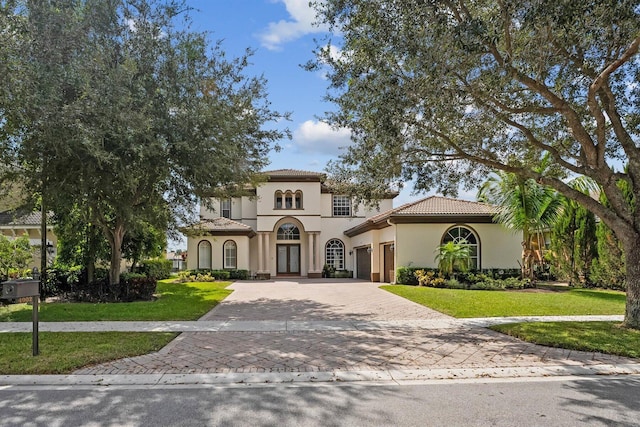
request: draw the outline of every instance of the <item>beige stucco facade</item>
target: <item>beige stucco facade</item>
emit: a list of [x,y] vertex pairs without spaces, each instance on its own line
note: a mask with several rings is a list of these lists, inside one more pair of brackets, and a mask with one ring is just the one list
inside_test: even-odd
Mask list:
[[[41,268],[41,253],[40,248],[42,240],[42,236],[39,213],[34,214],[25,215],[12,219],[6,223],[0,224],[0,234],[11,239],[27,235],[33,248],[33,257],[31,262],[29,263],[28,268]],[[55,259],[57,249],[57,238],[53,231],[53,227],[49,225],[46,232],[46,239],[48,251],[47,258],[48,265]]]
[[[435,267],[435,250],[441,244],[448,229],[455,225],[464,227],[478,239],[478,268],[517,268],[520,251],[520,237],[491,222],[492,211],[487,205],[444,198],[430,198],[393,209],[393,194],[380,202],[377,208],[354,206],[351,199],[334,192],[320,173],[291,170],[279,170],[266,173],[269,179],[246,196],[223,200],[212,199],[213,210],[202,206],[200,214],[201,223],[185,230],[188,240],[187,269],[210,268],[216,269],[233,268],[249,270],[253,277],[297,276],[306,277],[321,277],[325,264],[329,264],[340,270],[348,270],[356,277],[377,281],[395,282],[395,268],[402,266]],[[235,243],[235,257],[229,257],[230,251],[225,252],[225,241]],[[452,213],[440,212],[443,203]],[[225,256],[234,262],[225,264]]]

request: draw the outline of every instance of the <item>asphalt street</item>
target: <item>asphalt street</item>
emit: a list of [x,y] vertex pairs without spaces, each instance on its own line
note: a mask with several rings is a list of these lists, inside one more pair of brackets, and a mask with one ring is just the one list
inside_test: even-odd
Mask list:
[[436,380],[428,382],[391,382],[296,384],[241,384],[220,386],[186,385],[164,386],[5,386],[0,391],[0,426],[316,426],[608,426],[637,426],[640,419],[640,375],[596,377],[466,380]]

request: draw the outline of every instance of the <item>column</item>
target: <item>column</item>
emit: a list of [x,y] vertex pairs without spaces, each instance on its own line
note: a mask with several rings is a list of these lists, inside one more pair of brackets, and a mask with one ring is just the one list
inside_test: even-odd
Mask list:
[[263,233],[259,232],[258,233],[258,273],[262,273],[264,271],[263,252]]
[[265,246],[265,251],[264,249],[265,255],[265,259],[264,272],[266,273],[270,273],[270,269],[271,265],[270,260],[270,247],[269,238],[270,234],[268,232],[264,234]]
[[315,249],[314,254],[315,252],[315,260],[316,272],[320,272],[321,271],[321,267],[320,244],[319,233],[315,233],[314,245]]
[[308,273],[311,273],[315,271],[314,258],[313,246],[314,234],[310,232],[308,234]]

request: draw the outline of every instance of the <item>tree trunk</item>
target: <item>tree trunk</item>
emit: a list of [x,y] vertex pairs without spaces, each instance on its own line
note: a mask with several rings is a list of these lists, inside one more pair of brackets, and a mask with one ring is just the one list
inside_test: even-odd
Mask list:
[[523,233],[523,240],[522,244],[523,248],[522,255],[522,264],[521,268],[522,270],[521,274],[524,279],[529,279],[532,281],[534,280],[533,263],[533,252],[531,242],[531,236],[528,231],[524,230]]
[[640,329],[640,233],[632,236],[626,236],[622,240],[624,249],[626,272],[626,308],[624,326],[629,328]]
[[109,231],[109,241],[111,248],[111,256],[109,274],[109,280],[111,285],[115,285],[119,284],[120,276],[120,270],[122,254],[122,244],[125,232],[125,226],[119,223],[113,228],[115,229]]

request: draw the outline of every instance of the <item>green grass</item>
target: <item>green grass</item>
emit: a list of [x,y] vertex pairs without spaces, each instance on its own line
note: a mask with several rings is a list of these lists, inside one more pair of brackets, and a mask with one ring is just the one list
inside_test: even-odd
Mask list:
[[618,323],[612,322],[538,322],[536,323],[522,323],[491,326],[491,329],[510,335],[529,342],[554,347],[585,351],[593,351],[635,358],[640,358],[640,331],[621,328]]
[[[81,367],[144,354],[159,350],[178,335],[174,333],[123,333],[117,332],[73,333],[56,333],[40,332],[39,337],[41,354],[33,358],[31,345],[32,333],[0,333],[0,374],[60,374],[69,373]],[[205,314],[233,291],[225,289],[231,282],[171,283],[171,279],[158,282],[157,293],[158,297],[156,301],[125,303],[60,303],[56,302],[41,304],[39,312],[40,321],[46,322],[65,321],[114,321],[195,320]],[[26,304],[14,304],[0,308],[0,321],[31,321],[32,307]]]
[[160,349],[178,335],[174,333],[132,333],[110,332],[76,333],[64,333],[42,332],[39,336],[39,346],[40,354],[32,357],[32,335],[28,333],[0,333],[0,375],[50,374],[66,374],[85,366],[102,363],[122,358],[146,354]]
[[462,318],[485,317],[563,315],[607,315],[624,314],[626,297],[624,293],[615,291],[580,289],[568,289],[563,291],[545,292],[481,291],[446,289],[400,285],[386,285],[381,288],[415,302],[454,317]]
[[[154,301],[123,303],[69,303],[55,302],[40,304],[39,319],[44,322],[79,321],[132,321],[195,320],[205,314],[233,291],[225,289],[231,282],[212,282],[170,283],[173,279],[159,281],[157,291],[158,299]],[[14,304],[0,308],[0,321],[30,321],[32,314],[32,306],[25,304]]]

